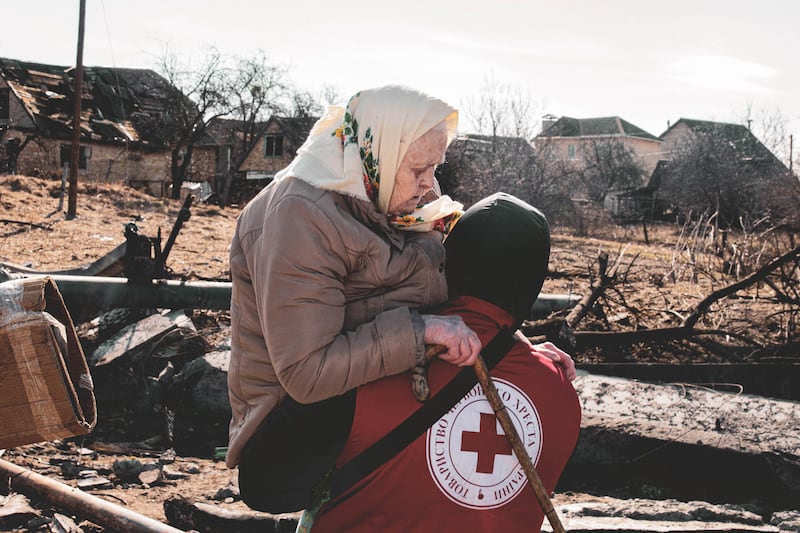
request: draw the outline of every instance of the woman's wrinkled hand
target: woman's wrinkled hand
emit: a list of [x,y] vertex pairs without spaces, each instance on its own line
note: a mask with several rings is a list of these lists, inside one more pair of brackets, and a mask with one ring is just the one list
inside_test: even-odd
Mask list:
[[470,366],[475,363],[482,347],[478,336],[465,324],[460,316],[422,315],[425,326],[424,341],[426,345],[438,344],[448,348],[445,352],[439,354],[439,358],[449,363],[459,366]]

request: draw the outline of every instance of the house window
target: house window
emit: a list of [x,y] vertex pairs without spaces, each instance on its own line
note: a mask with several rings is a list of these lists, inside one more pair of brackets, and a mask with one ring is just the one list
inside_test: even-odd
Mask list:
[[264,157],[281,157],[283,154],[283,135],[268,134],[264,136]]
[[567,158],[570,160],[575,160],[576,158],[576,146],[573,144],[569,144],[567,147]]
[[0,88],[0,119],[6,119],[10,118],[10,88]]
[[[91,156],[91,147],[85,146],[80,146],[78,168],[83,170],[87,169],[87,161]],[[65,166],[69,166],[71,159],[71,145],[62,144],[60,148],[60,164],[62,168]]]

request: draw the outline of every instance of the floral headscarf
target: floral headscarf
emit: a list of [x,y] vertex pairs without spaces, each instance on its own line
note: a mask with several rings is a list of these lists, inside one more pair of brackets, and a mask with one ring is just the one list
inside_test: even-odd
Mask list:
[[461,211],[463,205],[444,196],[417,208],[414,212],[400,216],[392,216],[387,213],[397,171],[410,145],[433,127],[444,121],[448,134],[448,145],[455,135],[458,115],[456,110],[442,101],[415,90],[399,86],[388,86],[362,91],[351,98],[346,108],[331,106],[316,124],[293,162],[276,176],[276,181],[290,175],[295,176],[316,186],[372,201],[380,212],[386,214],[391,224],[403,230],[426,231],[437,229],[447,231]]

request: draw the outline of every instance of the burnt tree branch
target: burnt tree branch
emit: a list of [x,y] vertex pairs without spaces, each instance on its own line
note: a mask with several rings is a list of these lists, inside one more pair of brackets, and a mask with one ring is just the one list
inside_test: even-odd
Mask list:
[[794,298],[786,294],[776,283],[769,279],[765,279],[764,283],[771,288],[772,288],[775,293],[775,299],[779,302],[784,304],[791,305],[800,306],[800,299]]
[[598,256],[599,270],[599,277],[590,287],[590,291],[583,297],[569,313],[564,320],[567,326],[574,329],[577,325],[590,311],[597,301],[603,294],[613,283],[615,278],[614,273],[607,275],[608,261],[608,254],[602,253]]
[[602,253],[599,259],[599,277],[590,285],[590,290],[570,312],[565,318],[553,318],[526,324],[523,331],[528,336],[540,342],[542,335],[547,340],[564,345],[571,349],[583,349],[595,347],[608,347],[657,342],[688,341],[703,344],[702,338],[714,335],[732,338],[761,350],[766,349],[763,345],[744,335],[718,329],[702,330],[696,328],[697,323],[702,316],[714,303],[754,284],[763,281],[775,291],[779,300],[785,303],[796,304],[795,300],[783,293],[768,277],[778,270],[793,262],[797,263],[800,258],[800,245],[789,252],[774,259],[746,278],[711,293],[697,304],[688,316],[681,321],[680,326],[617,332],[613,331],[575,331],[576,326],[592,309],[600,298],[616,284],[618,264],[608,274],[608,256]]
[[47,226],[35,223],[24,221],[8,219],[0,219],[0,223],[7,224],[12,224],[25,225],[33,227],[50,231],[52,228]]
[[701,336],[729,336],[762,349],[764,347],[746,336],[722,330],[701,330],[679,326],[631,331],[599,331],[574,332],[575,348],[609,347],[629,345],[637,343],[658,342],[666,342],[684,340],[692,340]]
[[731,295],[764,279],[777,269],[790,262],[795,261],[800,257],[800,245],[792,250],[768,263],[749,276],[736,283],[729,285],[711,293],[698,304],[690,315],[685,318],[681,325],[688,328],[692,329],[702,315],[717,301]]

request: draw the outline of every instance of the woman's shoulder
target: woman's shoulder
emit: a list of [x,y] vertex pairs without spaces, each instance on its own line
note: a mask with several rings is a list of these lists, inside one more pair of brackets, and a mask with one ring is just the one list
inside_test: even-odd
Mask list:
[[270,184],[248,203],[239,217],[239,232],[249,232],[270,225],[287,226],[299,230],[299,227],[331,226],[345,232],[354,231],[345,228],[352,225],[360,226],[359,232],[363,231],[363,226],[373,227],[379,219],[374,208],[370,214],[368,203],[338,192],[324,189],[294,177],[286,177]]
[[312,208],[316,205],[332,204],[332,200],[328,199],[328,192],[294,177],[287,177],[277,181],[271,182],[252,199],[243,210],[240,218],[253,219],[263,222],[270,214],[279,209],[291,209],[300,210],[304,204]]
[[342,224],[356,224],[359,232],[363,231],[363,225],[369,228],[388,227],[386,217],[380,214],[371,202],[342,192],[321,188],[305,181],[301,178],[286,178],[287,183],[279,194],[281,202],[306,202],[321,214],[337,225]]

